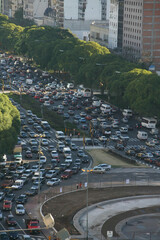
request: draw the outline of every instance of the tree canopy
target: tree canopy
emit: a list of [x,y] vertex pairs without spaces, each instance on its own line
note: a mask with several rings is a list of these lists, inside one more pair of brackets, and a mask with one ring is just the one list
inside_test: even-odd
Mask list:
[[[34,25],[25,27],[18,26],[10,22],[7,16],[0,14],[0,48],[4,50],[12,50],[15,54],[24,55],[33,60],[34,63],[41,68],[51,71],[57,71],[66,72],[70,74],[72,80],[77,84],[84,84],[84,86],[94,89],[100,89],[102,93],[107,90],[110,102],[120,107],[130,107],[135,111],[145,115],[155,115],[160,116],[159,109],[159,87],[160,77],[153,73],[144,69],[144,63],[132,63],[119,56],[113,54],[106,48],[94,42],[86,42],[78,39],[67,29],[65,29],[47,26],[38,26]],[[17,13],[15,17],[20,17],[22,13]]]
[[0,97],[0,154],[9,153],[11,153],[13,148],[17,141],[17,135],[19,134],[20,128],[20,116],[19,112],[15,106],[13,106],[11,102],[7,96],[3,94],[1,94]]

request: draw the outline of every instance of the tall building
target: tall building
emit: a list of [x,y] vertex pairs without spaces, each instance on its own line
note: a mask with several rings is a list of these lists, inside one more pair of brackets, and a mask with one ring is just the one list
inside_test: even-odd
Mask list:
[[43,23],[43,19],[44,13],[46,9],[47,7],[48,9],[48,0],[23,0],[23,12],[24,18],[34,19],[36,23],[36,19],[37,20],[37,24],[39,24],[38,20],[41,20],[41,23]]
[[157,70],[160,70],[160,0],[124,0],[124,10],[123,33],[123,52],[124,56],[132,58],[134,60],[141,60],[149,64],[154,64]]

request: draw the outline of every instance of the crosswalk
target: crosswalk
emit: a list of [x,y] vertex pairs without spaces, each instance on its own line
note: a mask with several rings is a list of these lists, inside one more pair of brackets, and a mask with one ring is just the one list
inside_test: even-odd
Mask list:
[[[43,236],[31,236],[33,235],[30,236],[32,240],[45,240],[47,239]],[[19,234],[20,237],[23,235]]]

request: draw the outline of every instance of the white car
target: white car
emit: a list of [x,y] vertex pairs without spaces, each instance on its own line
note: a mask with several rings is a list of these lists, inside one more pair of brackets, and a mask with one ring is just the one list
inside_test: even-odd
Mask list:
[[92,173],[101,173],[102,174],[106,172],[107,171],[103,168],[98,166],[96,166],[92,169]]
[[102,167],[103,168],[107,171],[111,170],[111,165],[107,164],[99,164],[98,167]]
[[50,179],[48,182],[47,180],[47,185],[49,186],[53,186],[57,185],[62,181],[58,178],[54,178]]
[[25,213],[25,209],[23,205],[22,204],[18,204],[15,209],[16,213],[16,215],[24,215]]
[[99,137],[99,140],[102,141],[107,141],[109,139],[107,137],[103,136]]
[[54,170],[49,170],[45,175],[45,177],[50,179],[54,177],[56,175],[57,175],[56,171]]
[[119,137],[116,135],[111,135],[110,138],[111,140],[115,141],[119,140]]
[[59,156],[58,157],[58,152],[54,150],[51,152],[51,157],[54,158],[58,158]]
[[46,163],[47,160],[45,156],[43,154],[42,157],[41,155],[39,159],[40,163]]

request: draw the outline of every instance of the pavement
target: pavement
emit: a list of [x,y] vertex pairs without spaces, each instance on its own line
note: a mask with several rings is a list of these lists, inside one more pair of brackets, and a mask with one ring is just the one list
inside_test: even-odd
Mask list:
[[[145,195],[147,196],[140,196],[121,198],[114,200],[110,200],[98,203],[91,206],[87,208],[85,208],[81,210],[75,215],[73,219],[73,223],[76,228],[81,234],[83,237],[87,237],[86,234],[87,226],[88,228],[88,238],[91,238],[95,240],[102,239],[102,237],[101,230],[104,223],[112,217],[124,212],[140,208],[150,207],[159,205],[160,197],[160,196],[155,195],[151,196],[149,195]],[[116,231],[119,235],[121,240],[122,239],[128,239],[127,236],[126,232],[127,230],[124,231],[124,225],[126,228],[126,220],[128,224],[131,219],[133,222],[133,218],[130,219],[125,219],[119,223],[116,227]],[[137,224],[132,224],[132,233],[138,231],[137,226]],[[155,222],[150,221],[150,230],[155,224]],[[140,239],[144,239],[142,238],[138,238],[137,236],[136,240]],[[147,224],[147,220],[146,223],[144,220],[144,225]],[[116,239],[114,238],[107,238],[110,239]],[[140,217],[135,217],[136,219]],[[153,216],[155,217],[155,213]],[[148,218],[150,219],[150,215]],[[88,217],[88,221],[87,223],[87,219]],[[145,217],[147,217],[146,214]],[[107,230],[110,231],[110,229]],[[143,238],[146,239],[148,238]]]
[[[86,208],[82,209],[74,216],[73,221],[75,228],[79,231],[81,235],[77,236],[72,236],[72,239],[77,239],[86,238],[86,230],[88,225],[88,238],[91,238],[95,240],[102,239],[101,229],[104,223],[112,217],[116,215],[121,213],[139,208],[151,207],[159,205],[160,199],[160,195],[155,195],[151,196],[147,195],[145,196],[138,196],[122,198],[117,199],[109,200],[95,204]],[[41,207],[46,200],[48,190],[36,196],[31,198],[26,205],[26,210],[30,218],[39,218],[41,227],[45,227],[43,221],[40,211]],[[116,228],[116,232],[119,234],[120,238],[127,239],[129,229],[127,228],[129,225],[126,226],[126,222],[132,222],[132,232],[137,232],[137,226],[136,222],[138,221],[139,216],[133,218],[125,219],[117,224]],[[54,230],[50,228],[51,229],[43,229],[43,236],[49,240],[50,235],[53,240]],[[150,229],[160,222],[155,223],[153,220],[152,225],[150,222]],[[147,220],[145,220],[143,225],[147,227]],[[52,197],[56,197],[57,194],[53,193]],[[154,213],[154,220],[156,215]],[[110,239],[116,239],[114,238],[107,238]],[[86,220],[88,216],[88,221]],[[159,221],[159,218],[156,219]],[[143,238],[139,238],[139,239],[143,239]]]

